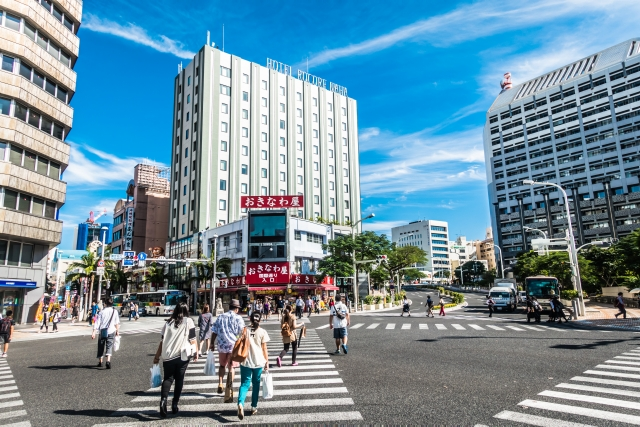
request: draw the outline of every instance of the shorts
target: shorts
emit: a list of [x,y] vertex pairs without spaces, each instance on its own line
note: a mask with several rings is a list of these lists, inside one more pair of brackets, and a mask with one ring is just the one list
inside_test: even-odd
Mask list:
[[278,314],[282,314],[284,309],[282,308],[277,308],[277,312]]
[[11,339],[10,339],[8,334],[0,334],[0,345],[7,344],[11,342]]
[[347,328],[346,327],[344,328],[335,328],[333,329],[333,333],[334,339],[340,339],[348,336]]
[[232,362],[231,361],[231,353],[224,353],[220,352],[219,355],[219,366],[221,367],[225,367],[231,362],[233,368],[236,368],[240,366],[238,362]]

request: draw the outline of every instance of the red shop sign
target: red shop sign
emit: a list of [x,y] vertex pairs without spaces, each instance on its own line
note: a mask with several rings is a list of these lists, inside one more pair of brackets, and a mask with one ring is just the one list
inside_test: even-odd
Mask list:
[[[300,285],[305,284],[309,284],[316,285],[316,275],[300,274],[292,274],[290,278],[290,284]],[[325,276],[322,282],[317,285],[332,284],[333,282],[333,278],[329,276]]]
[[254,262],[252,263],[247,263],[247,273],[245,277],[245,283],[249,285],[262,284],[262,285],[273,284],[285,284],[289,283],[290,271],[288,262]]
[[245,276],[237,276],[225,279],[221,279],[218,286],[222,288],[235,287],[241,286],[245,284],[244,283]]
[[300,208],[304,207],[304,196],[300,195],[294,196],[241,196],[241,208]]

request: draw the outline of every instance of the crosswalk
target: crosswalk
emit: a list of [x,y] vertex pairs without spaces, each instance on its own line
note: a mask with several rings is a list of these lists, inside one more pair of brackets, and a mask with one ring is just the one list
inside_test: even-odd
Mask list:
[[[315,330],[308,330],[306,337],[302,339],[297,358],[298,366],[292,366],[291,352],[285,355],[282,367],[276,367],[276,358],[283,348],[279,331],[266,328],[272,341],[267,344],[274,389],[274,398],[267,400],[260,398],[257,415],[250,416],[246,410],[243,424],[323,423],[358,423],[363,421],[361,413],[354,410],[354,404],[331,357],[350,357],[346,356],[330,356]],[[111,416],[116,422],[96,425],[93,427],[132,427],[148,425],[152,421],[154,426],[170,426],[185,423],[191,425],[237,423],[237,397],[240,375],[237,369],[234,379],[234,403],[223,403],[223,395],[216,393],[218,377],[203,376],[204,359],[191,362],[186,372],[184,387],[180,402],[180,413],[176,416],[169,415],[164,421],[159,416],[160,387],[147,389],[132,400],[129,407],[117,409]],[[245,403],[248,409],[251,399],[251,390]]]
[[26,420],[27,412],[23,409],[24,405],[10,367],[5,357],[0,360],[0,426],[5,427],[31,427],[30,421]]
[[[517,410],[506,410],[494,415],[495,419],[506,421],[510,425],[519,425],[584,427],[601,423],[597,420],[602,420],[606,423],[625,423],[640,426],[640,381],[640,346],[602,363],[567,381],[556,385],[554,389],[542,391],[534,398],[524,400],[519,403]],[[572,421],[560,421],[569,416]]]
[[[378,323],[365,324],[367,323],[357,323],[349,327],[350,330],[357,329],[388,331],[409,331],[417,329],[419,330],[460,332],[464,331],[469,332],[487,331],[516,332],[521,332],[525,333],[551,331],[561,334],[565,334],[569,332],[578,332],[609,333],[613,331],[599,330],[569,328],[555,325],[551,326],[540,324],[531,325],[519,323],[512,325],[500,322],[500,326],[488,323],[481,324],[464,323],[405,323],[399,324],[395,322],[386,323]],[[315,328],[316,330],[320,330],[329,328],[329,324],[324,324]]]

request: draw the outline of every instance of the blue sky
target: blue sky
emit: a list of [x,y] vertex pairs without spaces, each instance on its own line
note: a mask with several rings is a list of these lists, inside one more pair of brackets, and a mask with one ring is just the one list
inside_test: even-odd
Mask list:
[[510,71],[516,84],[624,40],[638,36],[639,0],[586,0],[506,2],[500,1],[452,2],[418,1],[238,2],[157,0],[153,1],[85,0],[79,59],[75,69],[78,74],[77,92],[71,104],[75,110],[74,127],[67,140],[72,146],[71,164],[63,176],[68,183],[67,201],[59,216],[65,223],[61,248],[73,247],[73,228],[93,211],[107,210],[108,219],[118,198],[125,197],[125,188],[136,164],[144,160],[165,164],[170,162],[173,80],[180,62],[186,64],[205,42],[208,29],[214,42],[222,45],[222,24],[225,28],[224,51],[264,65],[268,57],[293,65],[309,64],[309,72],[347,87],[350,96],[358,101],[359,111],[362,211],[376,214],[375,220],[367,220],[365,229],[389,233],[390,227],[420,219],[449,220],[451,236],[466,235],[468,239],[483,238],[485,228],[490,225],[482,140],[485,113],[498,92],[503,72]]

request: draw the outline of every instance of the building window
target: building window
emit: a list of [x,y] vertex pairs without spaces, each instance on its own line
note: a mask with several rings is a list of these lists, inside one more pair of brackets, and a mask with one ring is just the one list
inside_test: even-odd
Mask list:
[[222,66],[220,66],[220,72],[221,76],[227,77],[231,77],[231,71],[229,68]]
[[280,154],[280,163],[282,164],[286,164],[286,156],[284,154]]
[[243,145],[242,147],[241,145],[241,152],[243,156],[248,156],[248,146]]
[[285,95],[285,88],[286,87],[280,86],[279,91],[280,89],[280,95]]
[[349,209],[350,208],[349,203],[349,202],[347,199],[344,203],[345,205],[345,209]]
[[313,100],[313,106],[317,106],[317,98],[314,97]]
[[303,177],[302,175],[298,175],[297,178],[297,183],[301,185],[303,184]]
[[332,118],[329,118],[328,121],[328,127],[332,127],[333,126],[333,122]]
[[265,168],[261,168],[261,177],[263,178],[267,178],[267,169]]
[[343,153],[343,161],[346,162],[348,161],[348,158],[347,153]]
[[318,130],[315,130],[314,128],[313,132],[313,136],[316,140],[317,139],[319,134],[318,135]]
[[185,215],[186,213],[186,204],[183,204],[182,214]]
[[302,94],[301,92],[297,92],[296,95],[297,101],[302,101]]
[[313,122],[316,122],[317,124],[318,120],[318,115],[315,113],[312,114]]
[[285,145],[286,147],[286,142],[285,137],[280,137],[280,146],[284,147]]
[[221,103],[221,113],[226,114],[228,114],[228,104],[223,103],[222,105]]
[[313,148],[313,154],[319,154],[319,149],[318,145],[314,145]]
[[244,91],[242,93],[242,101],[246,102],[250,101],[249,100],[248,92]]
[[267,98],[262,97],[264,98],[261,99],[261,102],[263,107],[267,107]]
[[301,240],[301,232],[299,230],[295,230],[294,233],[294,240],[302,241]]
[[343,146],[347,146],[347,138],[342,138],[343,144]]
[[220,84],[220,93],[223,95],[231,96],[231,91],[229,86],[224,85]]
[[261,195],[266,196],[267,196],[267,191],[268,193],[267,187],[261,187]]
[[227,141],[222,141],[220,142],[221,146],[221,151],[226,152],[227,150]]
[[280,103],[280,112],[285,112],[285,105],[284,103]]
[[286,129],[286,127],[285,120],[280,120],[280,129]]
[[220,170],[225,171],[227,170],[227,161],[225,160],[221,160],[220,163]]
[[302,126],[300,125],[298,125],[296,126],[297,130],[297,134],[302,134]]
[[222,199],[220,199],[219,202],[219,209],[222,210],[226,210],[226,200]]
[[348,169],[344,168],[343,170],[344,174],[344,177],[348,177],[349,176],[349,172]]
[[302,143],[301,141],[297,141],[296,146],[297,144],[297,149],[298,151],[302,151],[303,149]]
[[248,166],[244,164],[242,164],[241,167],[241,174],[246,175],[248,174]]
[[334,190],[334,183],[335,182],[331,181],[329,183],[329,188],[330,190]]
[[303,159],[299,158],[297,160],[297,167],[303,168],[301,167],[303,167],[302,160]]
[[248,188],[247,184],[246,183],[242,183],[241,186],[241,193],[243,194],[247,194]]
[[242,78],[243,82],[243,83],[247,83],[248,85],[249,81],[249,77],[248,74],[243,74]]
[[286,176],[285,172],[280,172],[280,180],[281,182],[285,182],[286,180]]
[[345,116],[346,116],[346,114],[347,112],[345,107],[342,107],[342,115]]
[[261,132],[261,138],[262,142],[267,142],[267,133],[263,132],[262,134]]
[[183,188],[183,195],[185,195],[186,197],[187,193],[187,185],[184,185]]
[[330,207],[334,207],[335,205],[335,200],[334,198],[330,198],[329,201]]
[[314,186],[315,188],[319,188],[319,180],[318,178],[314,178]]
[[221,122],[221,132],[226,133],[228,132],[228,124],[225,122]]
[[191,80],[191,76],[188,76],[187,79],[187,86],[190,86]]
[[296,115],[298,118],[302,118],[302,109],[298,108],[296,110]]
[[319,205],[319,197],[318,195],[314,195],[314,204]]
[[343,122],[342,125],[342,130],[345,131],[347,130],[346,125],[347,124]]
[[261,153],[261,159],[263,160],[267,160],[268,156],[267,152],[266,150],[262,150]]
[[319,169],[319,164],[318,162],[314,162],[313,165],[314,171],[318,171]]
[[263,90],[267,90],[267,82],[266,80],[262,80],[261,83],[261,87]]
[[181,225],[181,230],[182,234],[185,234],[186,232],[186,228],[184,223],[182,224]]
[[267,117],[266,115],[262,115],[261,118],[261,123],[266,125],[267,123]]
[[344,186],[344,193],[349,193],[349,187],[346,183]]
[[333,158],[334,154],[334,151],[331,149],[329,149],[328,152],[329,158]]
[[225,191],[226,191],[227,188],[226,183],[227,185],[226,180],[221,179],[220,182],[220,190]]
[[248,111],[247,109],[243,109],[242,112],[242,119],[248,119]]
[[328,142],[333,142],[333,136],[332,134],[328,134]]
[[329,165],[329,174],[334,174],[334,167],[333,165]]
[[329,112],[333,111],[333,107],[332,103],[328,103],[328,111],[331,111]]
[[244,137],[248,137],[248,128],[244,127],[241,130],[241,136]]
[[185,166],[184,169],[184,175],[185,177],[188,176],[188,166]]

